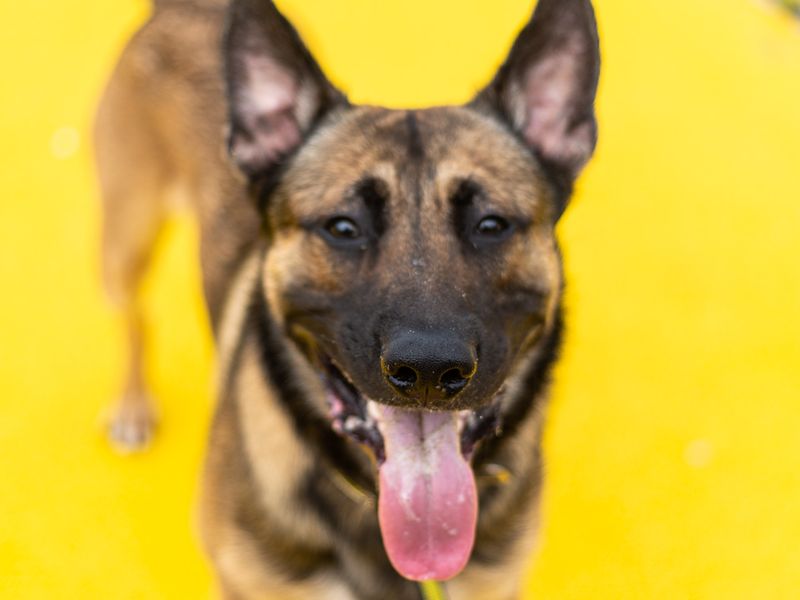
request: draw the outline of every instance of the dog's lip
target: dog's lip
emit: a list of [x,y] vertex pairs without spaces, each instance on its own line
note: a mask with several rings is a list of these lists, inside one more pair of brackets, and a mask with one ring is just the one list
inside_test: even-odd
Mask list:
[[[377,409],[379,405],[402,406],[406,403],[399,399],[396,403],[370,399],[362,393],[347,371],[330,355],[320,353],[319,362],[322,366],[322,378],[325,385],[329,412],[332,428],[339,434],[349,438],[370,449],[379,465],[386,458],[383,437],[378,428],[379,415]],[[488,403],[476,409],[470,409],[444,412],[456,412],[459,416],[458,423],[462,454],[469,460],[480,443],[492,435],[498,435],[501,430],[501,422],[500,409],[504,392],[502,387]]]
[[385,457],[383,440],[373,416],[368,413],[367,405],[358,389],[343,369],[342,369],[329,357],[323,355],[320,361],[324,368],[322,377],[326,390],[326,398],[328,405],[328,415],[333,429],[339,434],[350,438],[371,450],[378,463],[382,463]]

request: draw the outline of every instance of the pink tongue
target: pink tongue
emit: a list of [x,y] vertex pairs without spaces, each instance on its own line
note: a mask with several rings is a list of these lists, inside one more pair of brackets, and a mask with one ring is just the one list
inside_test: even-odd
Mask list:
[[461,454],[456,413],[415,411],[380,405],[378,422],[385,443],[386,459],[380,469],[379,520],[384,544],[393,567],[404,577],[411,580],[447,580],[458,574],[465,566],[470,556],[474,542],[477,513],[477,497],[472,469]]

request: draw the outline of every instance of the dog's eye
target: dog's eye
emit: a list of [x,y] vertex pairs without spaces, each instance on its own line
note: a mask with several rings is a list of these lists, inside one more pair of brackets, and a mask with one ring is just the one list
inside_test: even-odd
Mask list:
[[361,236],[361,230],[355,222],[349,218],[345,217],[336,217],[329,220],[325,225],[326,232],[332,237],[337,240],[358,240]]
[[474,231],[477,235],[488,238],[498,238],[502,236],[510,229],[510,225],[508,221],[498,216],[487,216],[480,220],[475,227]]

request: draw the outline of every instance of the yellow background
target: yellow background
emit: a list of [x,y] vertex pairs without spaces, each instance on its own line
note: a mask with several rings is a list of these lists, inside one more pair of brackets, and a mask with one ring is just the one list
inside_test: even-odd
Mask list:
[[[799,598],[800,594],[800,41],[799,26],[764,2],[746,0],[596,0],[605,60],[599,98],[601,144],[560,229],[567,265],[569,334],[555,389],[546,442],[548,472],[542,545],[526,583],[526,597],[546,599]],[[197,548],[192,521],[196,482],[211,405],[211,346],[199,294],[195,231],[185,215],[170,226],[146,291],[153,333],[147,370],[162,410],[163,428],[151,452],[141,457],[119,457],[110,451],[102,437],[101,412],[118,390],[125,360],[121,323],[103,300],[98,281],[99,215],[88,134],[94,104],[121,46],[150,8],[143,0],[87,0],[71,2],[2,0],[0,10],[0,461],[0,598],[186,599],[211,597],[212,578]],[[279,3],[294,20],[334,80],[357,101],[402,106],[464,101],[491,74],[530,10],[531,0],[285,0]]]

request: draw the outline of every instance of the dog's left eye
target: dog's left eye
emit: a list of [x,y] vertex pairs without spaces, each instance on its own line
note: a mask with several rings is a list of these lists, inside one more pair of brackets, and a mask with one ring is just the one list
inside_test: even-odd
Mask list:
[[479,236],[487,238],[499,238],[509,231],[510,227],[511,227],[508,221],[498,216],[487,216],[480,220],[474,228],[474,233]]
[[357,240],[362,237],[361,229],[352,219],[345,217],[334,217],[326,222],[324,228],[326,233],[333,239],[343,241],[350,241]]

